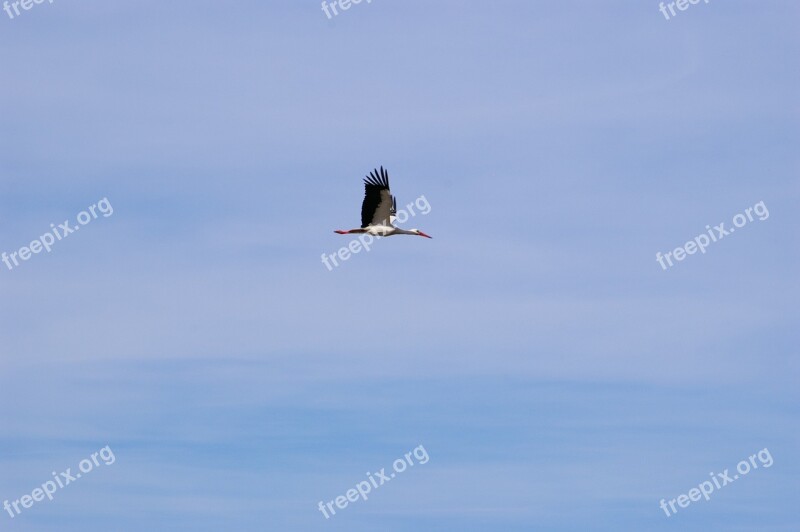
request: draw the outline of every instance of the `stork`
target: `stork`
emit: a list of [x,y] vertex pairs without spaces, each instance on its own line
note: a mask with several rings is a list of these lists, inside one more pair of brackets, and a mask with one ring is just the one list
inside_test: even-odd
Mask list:
[[361,228],[348,230],[334,230],[339,234],[352,234],[367,233],[374,236],[390,236],[400,234],[421,236],[428,238],[433,238],[418,229],[404,230],[393,226],[396,212],[396,199],[391,195],[388,178],[388,172],[381,167],[380,171],[376,169],[364,179],[365,187],[365,195],[362,205],[361,217],[362,221]]

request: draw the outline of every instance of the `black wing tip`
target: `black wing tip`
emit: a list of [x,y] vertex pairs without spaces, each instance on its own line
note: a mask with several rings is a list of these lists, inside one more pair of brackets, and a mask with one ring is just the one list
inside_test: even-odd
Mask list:
[[368,174],[364,180],[366,186],[375,186],[388,189],[389,188],[388,175],[388,171],[381,166],[380,169],[375,168],[370,174]]

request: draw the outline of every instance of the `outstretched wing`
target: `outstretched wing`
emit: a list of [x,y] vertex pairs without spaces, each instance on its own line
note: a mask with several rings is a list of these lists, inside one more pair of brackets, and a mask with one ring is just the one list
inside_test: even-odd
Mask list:
[[364,180],[365,186],[365,196],[362,205],[362,223],[361,227],[365,228],[370,225],[385,225],[390,224],[392,212],[393,199],[389,190],[388,172],[381,167],[380,170],[375,170],[368,175]]
[[396,204],[396,197],[392,195],[392,207],[390,213],[390,224],[393,226],[396,218],[397,209]]

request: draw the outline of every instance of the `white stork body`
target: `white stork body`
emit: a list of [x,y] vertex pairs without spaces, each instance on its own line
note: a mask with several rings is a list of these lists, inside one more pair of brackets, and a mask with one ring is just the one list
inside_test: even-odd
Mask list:
[[374,236],[390,236],[398,234],[414,235],[433,238],[417,229],[405,230],[393,226],[396,212],[396,200],[391,194],[388,179],[388,173],[381,166],[380,170],[375,170],[364,179],[365,187],[365,195],[362,205],[362,225],[360,229],[342,230],[335,230],[339,234],[350,234],[367,233]]

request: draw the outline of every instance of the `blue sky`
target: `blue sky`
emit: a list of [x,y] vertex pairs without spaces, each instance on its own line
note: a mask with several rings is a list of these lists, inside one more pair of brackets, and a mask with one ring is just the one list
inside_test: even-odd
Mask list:
[[[0,262],[0,403],[0,502],[19,498],[108,444],[117,458],[12,518],[0,510],[1,530],[391,530],[797,530],[796,492],[800,476],[798,390],[798,270],[799,6],[789,1],[702,1],[666,21],[655,2],[484,2],[372,0],[328,20],[317,2],[55,2],[35,5],[12,20],[0,10],[0,252],[11,253],[105,197],[115,210],[10,271]],[[407,221],[435,238],[392,237],[329,272],[319,259],[349,242],[331,230],[358,226],[363,175],[383,164],[401,206],[424,194],[432,212]],[[431,458],[327,520],[317,508],[421,444]],[[766,447],[775,461],[667,518],[659,505]],[[770,214],[664,271],[654,259],[763,200]]]

